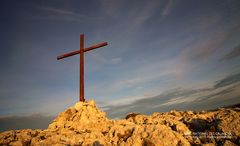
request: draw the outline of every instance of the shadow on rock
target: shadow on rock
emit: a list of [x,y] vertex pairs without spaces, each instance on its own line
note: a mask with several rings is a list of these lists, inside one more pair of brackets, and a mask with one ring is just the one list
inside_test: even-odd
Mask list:
[[193,119],[189,122],[184,122],[192,132],[222,132],[219,128],[218,130],[218,126],[221,122],[221,120],[219,119],[215,119],[211,121],[209,121],[202,119]]

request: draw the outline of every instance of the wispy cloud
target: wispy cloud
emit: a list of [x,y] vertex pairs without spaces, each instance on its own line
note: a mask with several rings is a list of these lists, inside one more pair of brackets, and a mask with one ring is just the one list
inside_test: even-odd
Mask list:
[[[127,75],[123,70],[122,74],[119,74],[117,78],[115,78],[109,82],[98,82],[100,83],[94,85],[87,89],[90,91],[97,94],[101,93],[101,91],[104,91],[104,93],[113,93],[120,92],[123,90],[133,90],[133,88],[137,88],[145,85],[151,82],[153,82],[159,80],[163,80],[173,79],[178,76],[179,72],[181,72],[181,68],[176,68],[171,66],[175,63],[175,61],[165,60],[160,63],[156,63],[149,65],[150,64],[146,65],[143,64],[144,67],[140,67],[129,70]],[[119,66],[122,68],[127,67],[125,66],[123,67]],[[116,61],[111,61],[112,63]],[[118,58],[117,61],[119,60]]]
[[87,16],[86,14],[81,14],[73,10],[61,9],[62,8],[50,7],[39,7],[39,9],[43,12],[45,12],[44,16],[37,16],[37,18],[44,19],[55,20],[59,20],[72,21],[83,22],[87,20],[88,21],[97,21],[101,20],[100,17]]
[[93,64],[93,65],[97,63],[99,63],[96,65],[106,64],[104,65],[109,64],[117,64],[122,62],[122,58],[120,57],[106,57],[106,56],[99,53],[94,52],[94,53],[89,54],[90,59],[88,59],[92,61],[90,62],[96,62],[94,63]]
[[161,14],[162,16],[166,16],[170,14],[174,6],[175,0],[168,0],[163,9]]
[[[157,9],[162,3],[162,2],[158,0],[140,1],[142,2],[135,1],[137,2],[125,0],[119,1],[106,0],[102,0],[101,3],[102,12],[108,16],[110,18],[118,20],[120,17],[124,17],[125,21],[123,22],[129,22],[129,21],[134,23],[134,25],[143,23],[145,20],[152,16]],[[128,5],[134,5],[134,7],[131,7],[131,9],[128,8]],[[122,14],[126,14],[127,15],[122,15]]]
[[[239,98],[240,94],[238,91],[240,87],[239,81],[233,82],[229,82],[229,84],[225,84],[219,88],[218,86],[219,82],[225,81],[227,80],[231,80],[232,77],[226,77],[216,82],[215,86],[208,88],[193,89],[189,88],[176,88],[171,90],[165,91],[158,95],[154,96],[146,96],[140,97],[140,96],[125,98],[117,100],[109,101],[102,104],[102,107],[106,107],[106,111],[109,113],[110,117],[118,117],[125,114],[129,112],[139,112],[150,113],[161,110],[163,111],[167,111],[174,108],[181,109],[204,110],[214,108],[221,106],[232,104],[240,102]],[[239,74],[235,75],[239,77]]]
[[216,50],[221,49],[221,48],[226,41],[234,32],[235,34],[235,30],[231,28],[232,29],[230,29],[220,32],[212,34],[209,36],[200,40],[195,43],[190,44],[190,46],[189,46],[183,50],[181,54],[183,59],[185,59],[189,61],[197,61],[204,60],[208,58],[216,52]]
[[[111,24],[107,29],[108,33],[111,34],[116,33],[121,37],[126,34],[125,39],[125,43],[132,40],[132,39],[137,37],[139,29],[141,28],[144,23],[145,23],[158,12],[158,10],[162,4],[162,2],[158,0],[141,1],[130,1],[126,0],[118,1],[107,0],[103,0],[102,2],[101,0],[101,8],[102,14],[106,14],[109,22],[111,22],[107,24]],[[134,7],[129,8],[128,5],[134,5]],[[127,36],[130,40],[126,39]]]
[[67,15],[75,15],[77,14],[72,11],[61,9],[59,9],[51,7],[41,7],[42,10],[54,13],[58,14]]
[[154,1],[148,1],[150,2],[146,3],[142,9],[141,7],[141,11],[137,10],[133,13],[135,15],[130,18],[135,18],[132,20],[136,23],[133,24],[138,25],[140,25],[147,21],[148,19],[152,17],[161,5],[162,4],[161,2],[157,0],[152,0]]
[[216,82],[217,83],[213,86],[216,88],[218,88],[230,85],[235,83],[240,82],[240,73],[237,74],[231,75],[230,75],[223,79]]
[[230,60],[240,56],[240,45],[239,45],[235,47],[229,52],[229,53],[224,56],[221,60]]
[[117,58],[113,58],[110,60],[111,64],[117,64],[122,62],[122,58],[120,57],[115,57]]

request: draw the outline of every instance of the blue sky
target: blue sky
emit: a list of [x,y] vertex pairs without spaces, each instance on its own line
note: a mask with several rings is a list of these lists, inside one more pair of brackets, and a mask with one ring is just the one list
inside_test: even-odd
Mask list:
[[71,0],[67,1],[59,0],[20,1],[14,0],[5,0],[1,2],[0,25],[1,32],[0,83],[0,117],[35,115],[33,114],[55,115],[78,101],[79,77],[79,56],[75,56],[59,61],[55,58],[61,54],[79,49],[79,35],[85,33],[85,47],[101,42],[107,41],[109,45],[105,47],[85,53],[85,99],[95,99],[99,107],[108,112],[109,116],[115,118],[129,112],[151,113],[155,111],[167,111],[172,109],[193,110],[204,110],[239,103],[240,87],[240,0],[146,0],[120,0],[93,0],[83,1]]

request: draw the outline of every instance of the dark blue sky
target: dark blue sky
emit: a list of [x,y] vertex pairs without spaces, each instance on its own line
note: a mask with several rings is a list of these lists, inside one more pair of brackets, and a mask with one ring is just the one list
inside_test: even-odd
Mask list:
[[107,40],[109,46],[86,53],[85,62],[85,99],[95,99],[99,106],[115,118],[127,112],[136,111],[147,113],[155,111],[166,111],[174,108],[179,109],[191,109],[195,110],[208,109],[240,102],[240,56],[240,0],[234,0],[130,0],[113,1],[109,0],[92,0],[84,1],[70,0],[66,1],[60,0],[19,1],[15,0],[1,0],[0,27],[1,33],[0,44],[1,48],[0,67],[0,117],[9,116],[39,114],[54,115],[78,101],[79,63],[79,56],[75,56],[60,61],[56,60],[56,56],[79,49],[79,35],[85,33],[85,47]]

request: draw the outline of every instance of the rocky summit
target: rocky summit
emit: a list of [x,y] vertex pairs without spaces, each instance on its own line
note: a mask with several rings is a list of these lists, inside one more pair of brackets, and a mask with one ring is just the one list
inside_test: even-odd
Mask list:
[[203,111],[199,112],[187,111],[172,111],[164,113],[156,112],[149,116],[136,113],[131,113],[127,115],[125,119],[117,120],[111,120],[106,117],[106,113],[100,110],[96,107],[95,102],[92,100],[88,102],[79,102],[65,111],[59,114],[53,122],[44,130],[37,129],[37,130],[26,129],[22,130],[13,130],[0,133],[0,145],[8,145],[25,146],[34,145],[38,146],[59,145],[57,146],[66,145],[74,145],[113,146],[111,145],[128,146],[173,146],[177,145],[179,146],[202,145],[208,146],[215,145],[233,146],[240,145],[240,109],[236,107],[234,108],[223,108],[213,111]]

